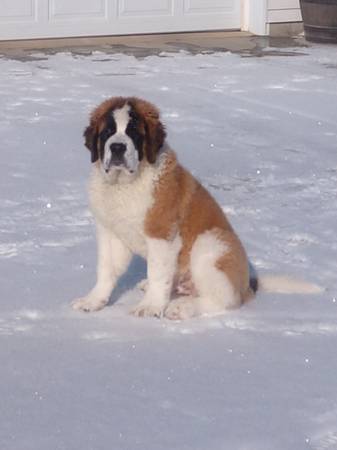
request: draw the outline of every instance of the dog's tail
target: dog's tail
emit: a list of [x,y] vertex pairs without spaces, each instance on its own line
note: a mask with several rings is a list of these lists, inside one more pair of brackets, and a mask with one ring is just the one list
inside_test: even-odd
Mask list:
[[292,294],[315,294],[323,292],[324,288],[316,284],[293,278],[288,276],[282,275],[263,275],[258,277],[258,290],[271,293]]

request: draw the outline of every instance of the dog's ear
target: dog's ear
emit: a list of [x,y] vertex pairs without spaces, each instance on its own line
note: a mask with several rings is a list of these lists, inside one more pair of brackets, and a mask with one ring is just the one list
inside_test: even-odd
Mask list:
[[151,164],[155,163],[159,150],[163,146],[166,135],[165,129],[160,120],[160,115],[159,111],[152,103],[136,97],[132,97],[128,99],[128,103],[132,106],[136,113],[142,120],[144,127],[144,131],[145,135],[144,138],[143,151],[147,161]]
[[90,124],[86,128],[83,135],[85,139],[85,146],[90,150],[91,154],[91,162],[93,163],[97,161],[98,159],[98,135],[97,128],[93,121],[91,120]]
[[144,151],[148,162],[152,164],[155,163],[158,153],[164,142],[166,135],[166,133],[163,125],[159,119],[159,114],[155,111],[151,111],[151,113],[145,116],[145,125],[144,123],[145,130],[145,134]]

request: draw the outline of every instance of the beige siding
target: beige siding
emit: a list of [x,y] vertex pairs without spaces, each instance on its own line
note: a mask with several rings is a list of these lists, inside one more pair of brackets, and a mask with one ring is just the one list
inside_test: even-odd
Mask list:
[[268,0],[267,23],[295,22],[302,20],[300,9],[299,0]]

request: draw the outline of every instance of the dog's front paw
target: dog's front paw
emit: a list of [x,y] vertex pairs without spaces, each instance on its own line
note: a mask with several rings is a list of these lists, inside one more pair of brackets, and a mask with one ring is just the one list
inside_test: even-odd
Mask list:
[[157,302],[153,300],[150,300],[145,298],[133,309],[131,310],[131,314],[132,314],[137,317],[151,317],[162,318],[164,312],[165,306],[166,305],[161,302]]
[[182,297],[171,301],[165,311],[165,317],[171,320],[175,320],[177,321],[184,320],[188,319],[192,317],[196,314],[195,305],[195,300],[190,297]]
[[98,311],[104,308],[108,302],[108,299],[97,298],[83,297],[85,298],[81,298],[74,300],[71,304],[73,309],[78,311],[89,312]]

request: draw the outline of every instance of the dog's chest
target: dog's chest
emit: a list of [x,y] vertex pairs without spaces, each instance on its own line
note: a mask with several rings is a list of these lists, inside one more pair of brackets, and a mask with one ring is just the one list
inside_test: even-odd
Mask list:
[[144,224],[146,215],[153,202],[153,195],[154,179],[152,173],[146,173],[131,183],[110,185],[104,182],[98,173],[94,173],[91,179],[89,190],[89,196],[92,211],[96,219],[107,228],[111,230],[116,236],[124,242],[126,246],[135,253],[139,254],[146,257],[146,250],[144,228]]

